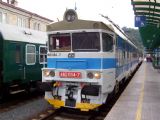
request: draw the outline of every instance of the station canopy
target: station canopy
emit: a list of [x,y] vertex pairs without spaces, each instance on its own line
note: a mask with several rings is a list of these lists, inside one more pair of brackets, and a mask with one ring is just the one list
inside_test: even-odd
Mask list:
[[147,49],[154,50],[156,48],[160,47],[160,0],[131,0],[133,6],[135,17],[135,26],[138,27],[141,35],[144,46]]

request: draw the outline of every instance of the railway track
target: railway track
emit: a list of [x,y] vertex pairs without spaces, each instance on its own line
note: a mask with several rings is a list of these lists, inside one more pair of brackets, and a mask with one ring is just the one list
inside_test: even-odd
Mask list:
[[66,108],[54,109],[50,109],[43,112],[27,120],[104,120],[104,119],[114,104],[118,98],[118,96],[117,96],[113,99],[115,100],[109,101],[109,103],[105,105],[102,105],[99,109],[95,111],[83,112],[79,110],[72,109]]
[[[107,115],[120,96],[127,86],[134,75],[136,71],[138,70],[136,70],[130,78],[128,78],[128,79],[123,85],[119,91],[116,95],[117,96],[115,96],[109,100],[108,100],[107,104],[105,104],[99,107],[98,110],[86,112],[82,112],[79,110],[65,108],[57,109],[58,110],[54,109],[51,109],[43,112],[39,114],[35,117],[35,116],[27,120],[104,120],[104,119]],[[138,69],[140,67],[136,68]]]
[[15,95],[11,95],[4,99],[6,100],[4,102],[0,104],[0,112],[3,113],[1,112],[6,112],[12,109],[16,109],[15,108],[23,105],[35,100],[40,99],[44,96],[43,95],[42,93],[38,94],[35,92],[28,94],[24,92],[25,93],[20,93]]
[[121,94],[124,90],[130,81],[129,79],[125,84],[123,88],[121,89],[120,90],[118,93],[115,97],[108,101],[108,104],[105,104],[101,106],[96,110],[95,111],[83,112],[79,110],[71,109],[67,108],[55,109],[50,109],[43,112],[27,120],[104,120],[104,119],[107,115],[120,96]]

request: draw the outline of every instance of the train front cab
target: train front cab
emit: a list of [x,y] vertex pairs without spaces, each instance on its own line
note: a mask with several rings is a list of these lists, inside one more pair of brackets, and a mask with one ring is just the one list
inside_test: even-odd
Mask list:
[[[81,109],[83,111],[87,111],[91,109],[94,109],[103,104],[106,100],[108,94],[107,93],[112,91],[114,87],[115,81],[115,69],[116,65],[115,54],[115,48],[114,41],[115,37],[113,33],[108,31],[94,30],[96,31],[90,30],[83,30],[77,31],[76,30],[71,33],[60,33],[55,32],[55,33],[49,35],[49,50],[47,64],[48,68],[42,69],[42,79],[45,85],[44,84],[46,90],[45,95],[45,99],[56,108],[63,107],[68,107]],[[66,45],[63,48],[62,44]],[[70,46],[72,42],[72,47]]]
[[[47,68],[42,68],[42,80],[45,91],[45,99],[56,108],[65,107],[69,107],[79,109],[86,111],[97,108],[99,106],[105,103],[109,93],[116,92],[119,88],[119,82],[126,76],[124,73],[128,74],[131,72],[126,72],[133,66],[136,61],[133,60],[133,55],[129,45],[134,48],[135,46],[127,39],[123,33],[119,34],[121,37],[117,40],[117,35],[115,31],[111,26],[107,25],[102,22],[95,21],[79,20],[75,11],[70,9],[65,12],[63,21],[60,21],[47,26],[48,36],[49,40],[48,41]],[[121,41],[121,45],[116,47],[119,39]],[[125,45],[125,41],[128,45],[128,49]],[[132,60],[133,64],[129,64]]]

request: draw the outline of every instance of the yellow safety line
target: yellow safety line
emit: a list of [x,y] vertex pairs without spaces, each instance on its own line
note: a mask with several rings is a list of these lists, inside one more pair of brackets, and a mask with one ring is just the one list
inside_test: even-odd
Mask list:
[[146,82],[144,82],[146,78],[146,65],[145,63],[144,72],[144,76],[142,80],[143,80],[141,87],[141,89],[138,103],[136,114],[136,119],[134,120],[141,120],[142,112],[142,107],[144,95],[144,83]]

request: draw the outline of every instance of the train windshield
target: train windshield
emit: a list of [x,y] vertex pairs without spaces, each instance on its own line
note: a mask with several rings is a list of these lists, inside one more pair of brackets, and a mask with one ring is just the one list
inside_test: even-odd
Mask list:
[[[72,33],[72,46],[72,50],[75,52],[91,52],[100,51],[100,34],[97,32],[81,32],[79,33]],[[70,52],[71,50],[71,36],[70,36],[71,34],[67,33],[68,34],[64,33],[66,34],[53,34],[49,36],[49,51],[52,52]]]
[[49,38],[49,51],[54,52],[56,51],[59,52],[57,51],[62,52],[70,52],[71,50],[71,41],[70,34],[53,34],[55,35],[50,35]]
[[74,52],[91,52],[100,51],[100,34],[97,32],[81,32],[79,33],[73,33],[72,36],[72,47]]

